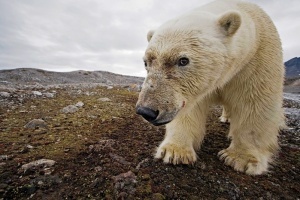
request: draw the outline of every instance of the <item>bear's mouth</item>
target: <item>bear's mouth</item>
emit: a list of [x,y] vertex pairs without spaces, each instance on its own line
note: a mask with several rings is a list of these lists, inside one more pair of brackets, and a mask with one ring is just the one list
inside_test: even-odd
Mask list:
[[136,109],[136,113],[140,115],[146,120],[152,124],[156,126],[160,126],[168,123],[172,121],[176,115],[177,113],[177,111],[167,112],[165,111],[161,112],[158,110],[154,110],[147,107],[142,107],[138,106]]
[[161,126],[167,124],[173,120],[153,120],[155,121],[150,121],[150,123],[151,123],[155,126]]
[[172,112],[164,112],[160,113],[156,119],[151,121],[148,121],[152,124],[156,126],[159,126],[164,125],[169,123],[174,119],[177,114],[179,110],[176,110]]
[[181,106],[182,107],[171,112],[165,112],[159,113],[158,117],[154,120],[152,121],[148,121],[151,123],[156,126],[159,126],[164,125],[169,123],[175,118],[179,111],[185,107],[187,102],[183,101]]

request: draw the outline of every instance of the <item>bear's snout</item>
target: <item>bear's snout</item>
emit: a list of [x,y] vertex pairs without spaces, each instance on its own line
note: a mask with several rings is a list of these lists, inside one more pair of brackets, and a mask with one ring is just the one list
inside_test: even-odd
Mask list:
[[159,113],[158,109],[157,111],[155,111],[150,108],[146,107],[138,106],[136,109],[136,113],[140,115],[145,119],[150,122],[153,122],[157,117]]

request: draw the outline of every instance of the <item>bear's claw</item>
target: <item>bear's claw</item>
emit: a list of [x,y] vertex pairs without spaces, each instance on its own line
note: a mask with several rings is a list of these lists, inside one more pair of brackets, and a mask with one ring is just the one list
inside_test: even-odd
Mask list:
[[171,163],[175,165],[178,164],[192,164],[197,161],[197,156],[193,148],[194,147],[189,147],[189,148],[176,145],[177,144],[172,144],[168,143],[159,146],[155,155],[155,158],[160,159],[162,159],[164,163]]
[[220,122],[226,123],[230,123],[230,118],[228,118],[222,115],[222,116],[219,117]]

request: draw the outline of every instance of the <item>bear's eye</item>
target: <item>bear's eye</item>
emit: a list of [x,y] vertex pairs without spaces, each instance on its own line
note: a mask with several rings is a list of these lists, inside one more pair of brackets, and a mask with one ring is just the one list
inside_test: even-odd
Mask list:
[[178,66],[185,66],[189,64],[189,59],[185,57],[183,57],[179,59],[178,62]]

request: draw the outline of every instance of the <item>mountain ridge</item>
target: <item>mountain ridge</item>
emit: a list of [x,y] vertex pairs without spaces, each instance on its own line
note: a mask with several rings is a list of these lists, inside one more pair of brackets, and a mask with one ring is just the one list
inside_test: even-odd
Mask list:
[[137,84],[142,85],[144,78],[142,77],[131,76],[112,73],[113,72],[101,71],[88,71],[80,70],[68,72],[59,72],[49,71],[41,69],[31,68],[18,68],[16,69],[12,69],[0,70],[0,83],[21,84],[33,84],[38,83],[43,85],[56,84],[61,84],[84,83],[99,83],[109,85],[124,85]]
[[300,78],[300,57],[295,57],[289,60],[284,63],[286,70],[286,78],[290,78],[288,79],[295,78]]

